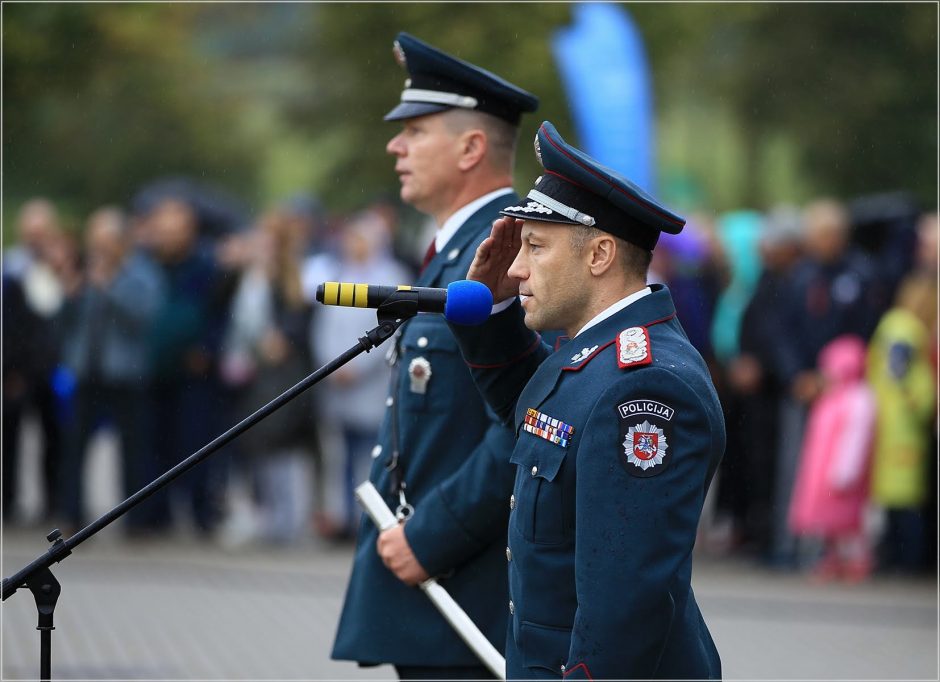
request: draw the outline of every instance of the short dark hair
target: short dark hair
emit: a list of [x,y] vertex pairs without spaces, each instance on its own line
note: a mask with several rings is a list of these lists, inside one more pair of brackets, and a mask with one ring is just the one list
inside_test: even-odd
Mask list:
[[484,112],[454,108],[447,111],[445,119],[450,130],[454,132],[462,132],[471,128],[478,127],[486,133],[491,158],[490,162],[494,167],[504,169],[512,173],[519,134],[518,127],[496,116]]

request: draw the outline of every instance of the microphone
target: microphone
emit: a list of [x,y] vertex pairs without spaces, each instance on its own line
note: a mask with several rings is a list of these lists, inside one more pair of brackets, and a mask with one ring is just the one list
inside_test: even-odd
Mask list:
[[351,283],[326,282],[317,286],[316,300],[326,305],[367,308],[377,308],[383,304],[404,301],[414,304],[417,312],[442,313],[449,322],[464,325],[480,324],[488,319],[493,305],[491,292],[487,286],[479,282],[467,280],[458,280],[449,284],[447,289],[418,287],[407,285],[387,286]]

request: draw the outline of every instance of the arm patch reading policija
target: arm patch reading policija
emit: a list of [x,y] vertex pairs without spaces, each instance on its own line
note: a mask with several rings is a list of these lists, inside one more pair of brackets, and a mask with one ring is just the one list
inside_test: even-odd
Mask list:
[[672,408],[658,401],[641,399],[628,401],[617,406],[619,426],[618,456],[622,465],[629,474],[639,477],[651,477],[663,472],[671,461],[672,452],[670,440],[672,436],[671,422],[674,412]]

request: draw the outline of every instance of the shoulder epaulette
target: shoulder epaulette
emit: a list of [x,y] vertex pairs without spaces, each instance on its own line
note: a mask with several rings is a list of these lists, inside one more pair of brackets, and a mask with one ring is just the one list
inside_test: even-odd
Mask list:
[[617,358],[618,366],[622,369],[652,364],[652,357],[649,333],[645,327],[638,326],[625,329],[619,333],[616,339]]

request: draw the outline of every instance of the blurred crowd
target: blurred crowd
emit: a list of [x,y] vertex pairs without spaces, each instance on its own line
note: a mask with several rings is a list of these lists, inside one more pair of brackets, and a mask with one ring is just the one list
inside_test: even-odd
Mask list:
[[[393,253],[398,222],[397,205],[379,198],[352,216],[326,216],[315,199],[298,195],[252,218],[237,203],[186,180],[172,179],[144,187],[125,209],[109,205],[92,212],[79,229],[65,229],[54,203],[40,197],[26,202],[17,213],[16,243],[3,252],[3,521],[22,522],[22,465],[28,449],[21,435],[24,419],[33,418],[41,428],[42,515],[68,533],[90,522],[85,475],[90,441],[100,429],[110,429],[120,437],[121,500],[129,496],[347,348],[376,323],[374,311],[314,307],[316,285],[326,280],[402,282],[413,280],[413,264]],[[128,537],[148,538],[185,528],[235,547],[252,541],[294,543],[314,532],[332,538],[351,537],[358,517],[351,489],[364,478],[385,404],[387,382],[382,351],[360,356],[130,511],[121,524]]]
[[706,550],[742,553],[778,569],[807,569],[815,579],[865,580],[874,570],[913,573],[936,569],[938,324],[937,320],[938,214],[922,212],[911,198],[901,193],[863,197],[847,204],[823,197],[804,206],[777,206],[766,212],[734,211],[714,218],[695,217],[680,236],[665,235],[655,253],[651,278],[670,285],[679,317],[691,339],[709,363],[725,411],[728,445],[709,499],[700,541]]
[[[80,229],[67,229],[52,201],[36,197],[19,208],[14,243],[3,252],[3,523],[24,522],[20,469],[26,456],[39,456],[44,518],[69,533],[92,521],[85,493],[89,443],[101,428],[119,436],[122,500],[343,351],[375,323],[375,311],[315,305],[316,285],[328,280],[390,284],[413,281],[427,237],[402,228],[399,202],[380,197],[350,215],[327,215],[313,197],[296,196],[252,217],[235,203],[187,180],[166,180],[142,188],[127,207],[105,206],[88,215]],[[767,210],[693,215],[681,235],[662,235],[649,278],[671,287],[682,325],[711,368],[725,411],[729,444],[704,515],[699,547],[704,551],[746,556],[780,569],[807,569],[815,579],[865,580],[873,571],[935,571],[937,506],[938,214],[923,211],[905,194],[884,194],[842,203],[830,198]],[[122,533],[139,540],[188,528],[233,548],[255,542],[294,544],[316,535],[338,541],[353,537],[359,516],[351,490],[366,477],[386,401],[388,372],[382,350],[360,356],[140,505],[122,521]],[[41,449],[27,448],[22,426],[29,419],[39,427]]]

